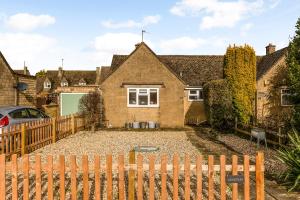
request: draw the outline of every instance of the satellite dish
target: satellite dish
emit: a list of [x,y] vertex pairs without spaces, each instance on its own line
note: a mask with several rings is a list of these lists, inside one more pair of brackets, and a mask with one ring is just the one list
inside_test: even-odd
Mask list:
[[28,84],[23,82],[19,82],[18,84],[17,82],[17,87],[16,87],[18,91],[23,91],[27,90],[28,86]]

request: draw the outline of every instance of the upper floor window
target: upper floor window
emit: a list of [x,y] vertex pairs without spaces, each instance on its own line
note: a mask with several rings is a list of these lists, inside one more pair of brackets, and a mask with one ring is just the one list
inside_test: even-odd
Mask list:
[[44,88],[49,89],[47,88],[51,88],[51,83],[47,81],[45,82],[44,83]]
[[188,92],[188,100],[191,101],[203,101],[203,90],[202,88],[199,88],[195,89],[189,89]]
[[64,82],[66,81],[62,82],[61,83],[61,87],[67,87],[68,86],[68,82]]
[[289,106],[293,105],[292,96],[292,94],[290,90],[288,89],[281,89],[281,105],[284,106]]
[[159,105],[159,89],[157,88],[128,88],[127,91],[128,102],[127,103],[128,107],[158,107]]
[[80,87],[81,86],[85,86],[87,84],[84,82],[79,82]]

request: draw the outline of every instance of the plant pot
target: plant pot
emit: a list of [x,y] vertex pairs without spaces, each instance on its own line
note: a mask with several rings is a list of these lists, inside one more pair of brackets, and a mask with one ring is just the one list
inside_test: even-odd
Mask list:
[[133,128],[135,129],[139,129],[140,127],[140,123],[138,122],[133,122]]
[[148,122],[148,126],[150,129],[154,129],[155,127],[155,122],[151,121]]

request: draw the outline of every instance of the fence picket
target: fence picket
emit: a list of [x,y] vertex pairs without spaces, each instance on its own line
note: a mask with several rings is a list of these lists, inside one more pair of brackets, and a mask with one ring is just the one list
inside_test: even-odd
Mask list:
[[190,157],[187,155],[185,155],[185,163],[184,165],[185,169],[184,167],[185,181],[185,199],[188,200],[190,199]]
[[[3,180],[1,181],[0,182],[0,199],[6,199],[6,180],[5,182],[6,178],[6,165],[5,158],[6,160],[5,154],[1,154],[0,157],[0,180]],[[3,140],[3,137],[2,138]]]
[[[238,157],[235,155],[233,155],[232,158],[232,175],[237,175],[238,173],[237,169],[238,161]],[[233,183],[232,186],[232,198],[233,200],[237,200],[238,198],[238,183]]]
[[226,200],[226,159],[225,155],[221,155],[220,158],[220,189],[221,187],[220,194],[221,200]]
[[100,200],[101,195],[100,190],[101,192],[101,184],[100,186],[101,180],[100,180],[101,178],[101,173],[100,169],[101,170],[100,166],[101,166],[100,160],[100,156],[98,155],[95,156],[94,166],[95,180],[95,200]]
[[53,156],[49,155],[48,154],[47,161],[47,169],[48,167],[47,174],[48,186],[47,190],[48,190],[47,194],[48,196],[48,200],[53,200]]
[[244,155],[244,200],[250,200],[250,182],[249,167],[249,157],[248,155]]
[[13,154],[11,159],[12,159],[11,163],[12,165],[12,170],[11,168],[12,172],[12,198],[13,200],[17,200],[18,198],[18,168],[17,155],[15,154]]
[[265,199],[264,194],[264,174],[263,170],[264,164],[264,159],[263,154],[262,152],[258,152],[256,156],[256,189],[256,199],[259,200],[263,200]]
[[77,168],[76,157],[75,155],[71,155],[70,157],[71,171],[71,196],[72,200],[77,200]]
[[198,157],[197,155],[196,165],[196,169],[197,185],[197,190],[196,197],[197,195],[197,200],[201,200],[202,198],[202,157],[200,154]]
[[154,155],[150,155],[149,158],[149,200],[154,200],[155,196],[154,197],[155,184],[154,186],[155,182],[155,157]]
[[119,179],[119,186],[118,184],[119,193],[118,191],[119,196],[119,200],[124,200],[125,198],[125,190],[124,175],[125,177],[124,172],[124,155],[119,155],[118,161],[119,167],[118,165]]
[[175,154],[173,157],[173,198],[174,200],[178,200],[178,184],[179,168],[179,158],[178,154]]
[[167,184],[166,186],[167,182],[167,157],[166,155],[162,155],[161,162],[161,200],[166,200],[167,198]]
[[42,183],[41,176],[41,157],[40,155],[36,155],[35,158],[35,172],[36,180],[35,178],[36,184],[36,199],[39,200],[42,198],[41,189],[41,181]]
[[23,178],[24,176],[23,181],[23,200],[28,200],[29,198],[29,155],[27,154],[23,156]]

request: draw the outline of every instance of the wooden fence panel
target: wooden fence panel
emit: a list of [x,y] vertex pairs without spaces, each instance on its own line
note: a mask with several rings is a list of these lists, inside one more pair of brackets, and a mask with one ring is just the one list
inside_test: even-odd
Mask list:
[[[94,156],[94,164],[90,164],[88,156],[84,155],[78,161],[82,163],[78,165],[76,156],[70,156],[67,161],[63,155],[57,157],[47,156],[47,163],[42,163],[42,159],[40,155],[36,155],[33,159],[29,159],[29,155],[24,155],[21,159],[17,159],[17,155],[13,154],[11,160],[7,162],[4,153],[0,157],[0,177],[2,181],[0,183],[0,199],[5,199],[8,197],[11,199],[51,199],[88,199],[92,198],[99,199],[107,197],[107,199],[124,199],[129,186],[128,179],[128,172],[131,170],[137,171],[137,184],[133,181],[133,186],[137,188],[136,199],[144,199],[145,195],[151,200],[158,198],[163,199],[202,199],[206,198],[211,199],[219,198],[223,200],[232,195],[232,199],[240,199],[238,187],[234,186],[235,183],[226,183],[226,173],[234,175],[244,173],[244,200],[250,200],[250,174],[255,172],[256,178],[256,199],[260,200],[264,200],[264,160],[262,152],[256,155],[256,161],[255,165],[250,165],[250,160],[248,155],[243,156],[243,165],[238,165],[238,156],[232,156],[231,164],[227,163],[224,155],[220,156],[220,164],[214,164],[214,156],[208,155],[208,162],[204,161],[202,155],[197,156],[195,160],[187,154],[181,164],[178,154],[173,155],[172,164],[168,164],[168,159],[166,155],[162,156],[159,164],[155,164],[155,155],[148,156],[149,163],[145,165],[144,158],[141,154],[137,156],[137,164],[125,164],[124,155],[119,155],[117,162],[114,165],[112,155],[107,155],[105,164],[101,166],[100,156]],[[232,192],[227,194],[226,186],[233,186]],[[94,184],[90,184],[90,179],[94,179]],[[203,189],[203,181],[208,181]],[[216,189],[215,185],[220,185],[220,189]],[[154,178],[157,173],[160,178]],[[43,175],[47,173],[47,180]],[[107,192],[101,195],[102,190]],[[147,175],[148,181],[144,180]],[[106,180],[101,180],[103,176]],[[20,168],[17,167],[20,162]]]

